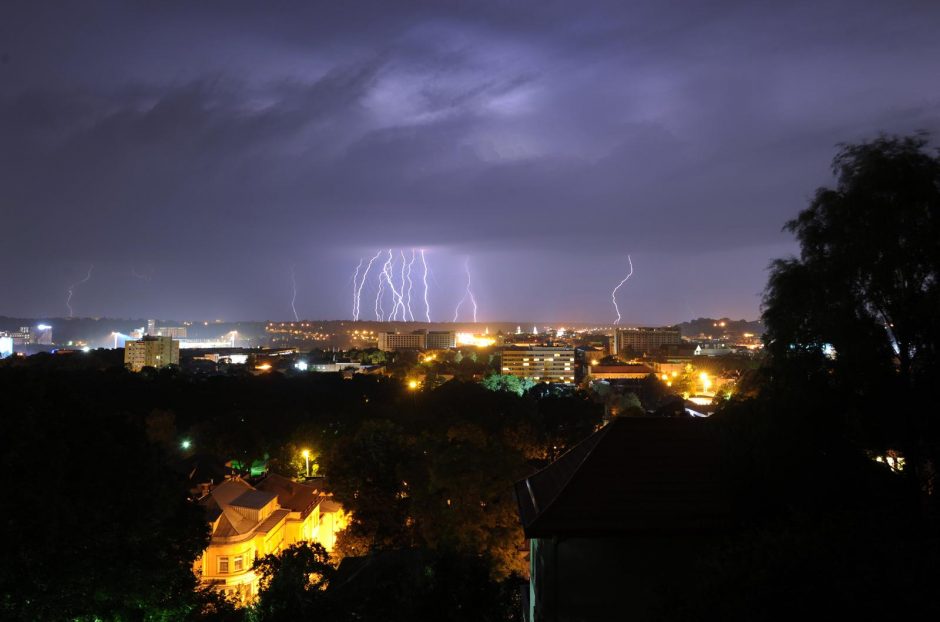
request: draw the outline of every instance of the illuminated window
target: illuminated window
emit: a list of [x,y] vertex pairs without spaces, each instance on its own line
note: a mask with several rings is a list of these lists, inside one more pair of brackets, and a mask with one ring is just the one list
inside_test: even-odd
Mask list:
[[233,572],[240,572],[244,570],[243,556],[236,556],[233,560]]
[[218,557],[218,574],[225,574],[229,573],[229,557]]
[[530,365],[529,364],[528,362],[524,362],[523,365],[524,366],[526,367]]

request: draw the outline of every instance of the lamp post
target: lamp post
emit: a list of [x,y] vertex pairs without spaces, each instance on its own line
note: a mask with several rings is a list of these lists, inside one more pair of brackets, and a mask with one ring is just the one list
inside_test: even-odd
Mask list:
[[304,449],[302,453],[303,458],[304,457],[306,465],[306,477],[309,478],[310,476],[310,464],[309,457],[310,459],[310,454],[309,450]]

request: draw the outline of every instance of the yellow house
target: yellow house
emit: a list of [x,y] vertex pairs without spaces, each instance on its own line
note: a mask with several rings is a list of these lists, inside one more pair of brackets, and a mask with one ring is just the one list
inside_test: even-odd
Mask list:
[[193,567],[202,582],[245,601],[251,600],[258,592],[258,577],[252,569],[255,559],[273,553],[300,542],[318,542],[330,552],[335,544],[337,532],[347,525],[348,517],[339,504],[313,486],[296,482],[275,474],[270,474],[254,487],[239,478],[228,479],[217,486],[201,501],[207,510],[211,531],[210,545]]

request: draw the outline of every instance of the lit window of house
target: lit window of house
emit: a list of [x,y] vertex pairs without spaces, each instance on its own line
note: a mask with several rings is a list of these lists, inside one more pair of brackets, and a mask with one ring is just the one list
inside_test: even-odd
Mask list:
[[244,570],[243,556],[236,556],[233,560],[233,564],[234,572],[240,572]]
[[218,557],[218,574],[225,574],[229,573],[229,557]]

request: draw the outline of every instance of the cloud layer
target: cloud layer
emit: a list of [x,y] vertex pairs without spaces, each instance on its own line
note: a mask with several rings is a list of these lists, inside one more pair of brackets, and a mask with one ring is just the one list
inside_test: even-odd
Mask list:
[[[0,191],[6,238],[0,248],[0,268],[8,284],[0,313],[61,313],[63,287],[95,261],[100,280],[89,284],[79,314],[286,317],[285,266],[297,261],[304,316],[348,316],[345,287],[359,258],[381,246],[434,248],[442,281],[458,282],[466,255],[478,266],[490,318],[605,320],[612,314],[607,299],[627,252],[640,262],[632,302],[636,321],[681,320],[692,311],[755,316],[767,261],[790,247],[780,228],[827,178],[835,143],[869,138],[879,131],[937,130],[940,117],[940,7],[934,3],[702,3],[361,3],[224,3],[162,3],[148,8],[78,2],[43,11],[28,3],[13,4],[0,22]],[[143,266],[152,266],[152,281],[133,277]]]

